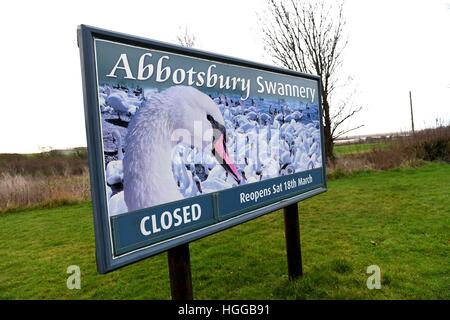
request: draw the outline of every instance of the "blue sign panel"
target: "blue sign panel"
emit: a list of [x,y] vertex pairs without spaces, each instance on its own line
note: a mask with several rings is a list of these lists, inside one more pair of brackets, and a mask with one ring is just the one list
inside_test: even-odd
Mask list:
[[115,216],[111,218],[113,234],[115,254],[118,255],[174,237],[215,223],[218,219],[214,216],[213,201],[213,195],[199,196],[194,201],[190,200],[184,200],[142,210],[133,212],[129,214]]
[[320,79],[314,76],[223,56],[85,26],[81,26],[78,31],[81,56],[92,197],[94,209],[98,270],[103,273],[244,222],[288,204],[302,200],[326,190]]
[[323,185],[322,169],[313,169],[310,170],[259,182],[256,185],[252,184],[246,185],[235,189],[231,189],[221,192],[218,198],[218,206],[219,218],[222,220],[263,206],[285,198],[294,196],[305,192]]

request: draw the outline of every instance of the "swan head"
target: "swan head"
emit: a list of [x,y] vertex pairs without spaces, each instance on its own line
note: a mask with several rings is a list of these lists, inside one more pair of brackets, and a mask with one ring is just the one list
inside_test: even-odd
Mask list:
[[184,86],[174,86],[165,91],[173,91],[179,99],[180,106],[177,127],[188,131],[191,139],[191,145],[198,148],[197,149],[211,152],[226,171],[230,173],[235,180],[239,183],[241,179],[239,172],[229,156],[226,145],[226,131],[224,119],[216,103],[207,95],[192,87]]
[[121,141],[121,136],[120,132],[116,129],[115,129],[111,132],[112,138],[113,136],[113,141],[117,144],[119,144]]

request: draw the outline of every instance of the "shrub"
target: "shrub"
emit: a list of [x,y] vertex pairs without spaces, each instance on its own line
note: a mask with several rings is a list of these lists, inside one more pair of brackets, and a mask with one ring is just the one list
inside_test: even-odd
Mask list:
[[328,173],[329,179],[337,178],[357,172],[371,170],[384,170],[402,167],[415,167],[420,165],[425,161],[441,161],[450,162],[450,126],[423,130],[411,135],[394,137],[389,143],[385,143],[380,147],[376,147],[369,151],[358,153],[342,155],[338,157],[335,163],[329,165]]
[[55,175],[82,175],[85,171],[87,167],[87,154],[80,151],[65,155],[60,152],[52,151],[46,153],[26,155],[24,154],[0,154],[0,172],[15,175],[48,176]]

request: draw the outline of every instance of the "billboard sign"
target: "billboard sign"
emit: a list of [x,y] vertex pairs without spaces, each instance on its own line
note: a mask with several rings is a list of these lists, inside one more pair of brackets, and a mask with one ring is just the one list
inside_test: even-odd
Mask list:
[[182,244],[228,228],[322,192],[326,190],[320,82],[318,77],[214,54],[85,26],[78,28],[78,35],[82,66],[84,99],[97,248],[97,263],[99,271],[103,273]]

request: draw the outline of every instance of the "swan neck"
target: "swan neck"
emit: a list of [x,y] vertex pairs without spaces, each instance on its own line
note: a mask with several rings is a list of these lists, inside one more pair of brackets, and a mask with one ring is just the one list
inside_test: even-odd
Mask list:
[[147,112],[143,112],[129,130],[127,138],[127,151],[124,157],[124,177],[125,199],[130,210],[136,210],[182,199],[182,196],[173,177],[172,166],[172,152],[174,144],[171,140],[171,133],[174,125],[167,113],[163,112],[156,113],[151,109]]

